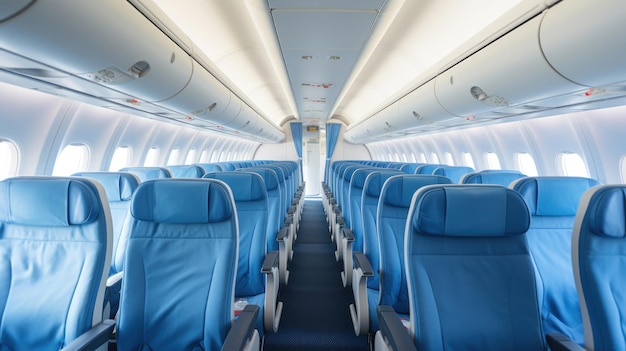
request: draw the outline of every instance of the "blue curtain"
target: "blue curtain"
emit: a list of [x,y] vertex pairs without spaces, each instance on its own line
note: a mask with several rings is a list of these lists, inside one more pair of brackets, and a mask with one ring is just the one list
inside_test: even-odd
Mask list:
[[330,167],[330,162],[334,152],[338,139],[341,127],[341,124],[333,123],[326,123],[326,160],[324,182],[328,184],[329,171]]
[[298,157],[299,171],[299,175],[300,183],[302,183],[303,179],[302,155],[302,140],[303,136],[302,123],[300,122],[290,122],[291,131],[293,139],[293,143]]

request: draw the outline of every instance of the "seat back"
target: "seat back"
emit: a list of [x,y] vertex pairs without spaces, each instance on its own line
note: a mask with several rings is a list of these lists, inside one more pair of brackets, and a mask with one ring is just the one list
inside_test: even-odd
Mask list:
[[142,182],[149,180],[155,179],[172,178],[172,174],[167,168],[161,167],[126,167],[121,169],[120,168],[120,172],[129,172],[134,174],[138,176]]
[[359,165],[355,165],[348,167],[344,170],[341,181],[341,188],[342,210],[342,214],[347,228],[351,228],[351,203],[349,194],[350,192],[350,183],[354,172],[364,167],[365,166]]
[[351,223],[350,228],[354,235],[354,241],[352,245],[353,251],[363,251],[363,225],[362,210],[361,208],[362,204],[363,188],[367,177],[371,172],[380,171],[380,169],[367,167],[358,169],[352,174],[348,198],[350,203],[349,206],[351,214]]
[[123,271],[123,263],[127,241],[127,222],[129,218],[130,201],[134,193],[140,182],[139,178],[135,174],[124,172],[80,172],[72,175],[93,179],[102,185],[106,194],[110,210],[112,222],[112,229],[113,237],[111,266],[109,275]]
[[465,166],[442,166],[433,170],[432,174],[435,175],[443,176],[447,177],[451,179],[453,184],[458,184],[464,175],[475,171],[473,168]]
[[451,184],[450,178],[433,175],[405,175],[391,176],[384,184],[382,188],[377,213],[377,227],[380,256],[379,270],[381,275],[380,282],[380,305],[391,305],[398,314],[409,315],[409,301],[405,275],[404,258],[404,235],[409,208],[413,194],[421,187],[434,184]]
[[279,246],[276,240],[276,235],[281,227],[279,211],[281,198],[279,182],[278,177],[275,171],[268,168],[251,167],[242,171],[259,174],[263,180],[266,188],[268,204],[267,229],[268,234],[267,239],[267,251],[274,251],[279,250]]
[[465,184],[488,184],[501,185],[507,187],[514,181],[521,178],[526,177],[526,175],[518,171],[510,170],[483,170],[483,171],[467,173],[460,179],[460,183]]
[[249,296],[261,294],[265,291],[264,276],[261,272],[262,263],[267,252],[267,246],[266,239],[269,235],[268,230],[268,208],[267,193],[264,181],[259,174],[242,171],[208,172],[204,178],[217,179],[227,184],[230,188],[233,195],[238,219],[239,231],[239,254],[235,296]]
[[377,266],[379,268],[379,250],[377,226],[377,211],[382,187],[384,183],[389,177],[402,174],[402,172],[395,170],[384,170],[370,173],[366,178],[364,185],[362,196],[362,204],[363,236],[363,253],[365,254],[374,270],[374,275],[368,278],[367,283],[367,288],[379,290],[379,278]]
[[125,264],[125,273],[117,329],[117,346],[119,351],[134,350],[214,350],[220,348],[230,328],[234,314],[233,310],[235,278],[237,269],[238,243],[237,217],[232,194],[228,186],[220,181],[209,179],[160,179],[144,182],[139,186],[131,203],[131,229]]
[[588,190],[583,196],[576,215],[573,232],[572,249],[575,280],[581,303],[584,328],[584,343],[587,350],[605,351],[626,349],[626,335],[623,316],[626,312],[626,296],[624,292],[624,273],[626,266],[626,184],[601,186]]
[[399,169],[403,172],[409,174],[415,174],[416,168],[424,164],[422,163],[409,163],[402,165],[403,166]]
[[112,238],[111,219],[104,189],[94,181],[85,178],[69,177],[19,177],[0,181],[0,275],[2,279],[0,286],[0,308],[1,312],[0,335],[0,350],[59,350],[96,324],[102,321],[102,311],[105,283],[109,272]]
[[205,172],[204,168],[198,165],[172,165],[165,167],[170,171],[173,178],[202,178]]
[[410,331],[419,350],[498,350],[507,349],[530,350],[546,350],[541,325],[536,291],[534,270],[525,235],[530,223],[530,216],[525,202],[517,192],[498,185],[440,185],[424,187],[415,194],[411,202],[405,237],[406,262],[410,304]]
[[510,187],[520,193],[526,202],[531,214],[531,223],[527,235],[528,244],[537,270],[537,286],[541,309],[543,324],[543,328],[546,333],[560,332],[581,345],[584,340],[583,325],[572,267],[571,250],[572,232],[574,220],[579,203],[583,193],[591,187],[598,185],[597,181],[588,178],[570,177],[532,177],[522,178],[512,183]]

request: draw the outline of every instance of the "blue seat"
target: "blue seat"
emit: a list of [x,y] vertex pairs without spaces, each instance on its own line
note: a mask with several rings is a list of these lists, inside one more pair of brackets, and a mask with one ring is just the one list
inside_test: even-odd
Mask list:
[[581,301],[585,339],[584,343],[587,350],[604,351],[626,349],[626,330],[625,326],[626,296],[624,292],[624,272],[626,268],[626,185],[607,185],[596,187],[587,191],[581,200],[575,222],[572,245],[573,263],[576,285]]
[[520,178],[526,177],[526,175],[518,171],[512,170],[485,170],[481,171],[475,172],[465,174],[460,181],[461,184],[489,184],[500,185],[508,187],[512,182]]
[[[440,185],[424,187],[416,193],[411,202],[411,208],[406,228],[406,263],[410,297],[410,313],[409,334],[418,350],[501,350],[505,349],[544,350],[545,346],[539,315],[539,307],[535,290],[534,269],[524,234],[529,227],[530,217],[526,204],[519,194],[510,189],[493,185]],[[388,343],[383,338],[390,323],[397,319],[384,305],[380,307],[382,332],[376,335],[376,350],[385,350]]]
[[349,307],[354,328],[356,335],[365,335],[371,330],[376,330],[370,328],[370,314],[369,304],[378,304],[379,292],[379,276],[378,272],[379,262],[379,253],[377,223],[377,210],[379,202],[381,189],[386,180],[391,177],[404,174],[397,170],[386,169],[372,172],[366,177],[363,188],[362,197],[361,214],[363,229],[363,252],[353,251],[353,258],[354,264],[352,282],[354,297],[354,303]]
[[134,174],[138,176],[142,182],[148,180],[168,178],[172,178],[172,174],[167,168],[161,167],[126,167],[121,169],[120,168],[120,172],[129,172]]
[[125,274],[117,330],[117,347],[118,351],[135,350],[216,350],[227,344],[242,324],[253,331],[244,337],[255,350],[259,350],[259,336],[253,326],[257,318],[258,306],[248,305],[230,328],[235,317],[233,311],[235,278],[238,259],[238,233],[234,201],[227,185],[220,181],[209,179],[161,179],[143,182],[136,191],[131,204],[131,228],[125,264]]
[[135,174],[124,172],[80,172],[72,175],[93,179],[102,185],[106,194],[110,209],[113,231],[112,256],[104,303],[108,310],[108,318],[114,318],[118,310],[121,286],[121,281],[123,274],[123,264],[128,236],[128,228],[127,223],[129,216],[130,201],[134,193],[140,182],[139,178]]
[[269,207],[266,186],[262,177],[256,173],[242,171],[208,172],[205,178],[217,179],[227,184],[232,191],[237,213],[239,229],[239,260],[235,290],[235,299],[261,306],[256,328],[261,332],[277,332],[282,310],[282,303],[277,301],[279,284],[278,267],[278,251],[267,252],[267,237],[277,234],[270,232],[269,219]]
[[[380,259],[379,263],[380,285],[379,301],[375,304],[370,305],[370,317],[376,314],[376,305],[390,305],[402,318],[409,319],[409,299],[405,274],[404,257],[404,233],[412,197],[414,193],[422,187],[434,184],[451,184],[451,180],[446,177],[434,175],[405,175],[392,176],[385,182],[382,188],[377,213],[377,227]],[[375,331],[378,326],[377,318],[373,318],[371,324]]]
[[418,166],[415,170],[415,174],[419,174],[432,175],[433,171],[436,169],[446,165],[436,164],[423,164],[425,165]]
[[202,166],[196,165],[172,165],[164,167],[170,171],[173,178],[201,178],[206,172]]
[[441,166],[433,170],[432,174],[447,177],[451,179],[453,184],[458,184],[463,176],[467,174],[475,171],[473,168],[465,166]]
[[2,279],[0,286],[1,321],[0,326],[0,350],[58,350],[75,341],[78,337],[101,327],[106,327],[105,336],[113,330],[114,322],[102,324],[103,301],[106,281],[109,271],[112,241],[111,219],[104,189],[94,181],[85,178],[69,177],[18,177],[0,181],[0,275]]
[[217,163],[199,163],[195,165],[202,167],[204,169],[204,173],[218,171],[223,171],[225,170],[223,166]]
[[581,345],[584,340],[583,325],[572,267],[571,245],[574,220],[580,199],[585,191],[599,183],[592,178],[564,177],[533,177],[521,178],[513,182],[510,187],[521,194],[529,208],[531,216],[531,223],[527,235],[528,244],[537,270],[537,286],[543,324],[543,328],[546,333],[561,333]]

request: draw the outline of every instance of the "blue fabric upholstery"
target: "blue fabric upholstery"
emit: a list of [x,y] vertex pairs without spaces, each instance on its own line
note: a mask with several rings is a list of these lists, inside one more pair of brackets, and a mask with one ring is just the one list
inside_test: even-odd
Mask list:
[[206,173],[203,167],[196,165],[173,165],[165,167],[170,171],[173,178],[201,178]]
[[475,171],[473,168],[465,166],[442,166],[433,170],[432,174],[435,175],[444,176],[450,178],[454,184],[459,183],[461,179],[464,175]]
[[363,229],[362,204],[363,190],[367,176],[371,173],[380,170],[375,168],[363,168],[355,171],[352,176],[350,184],[349,196],[351,216],[352,220],[350,229],[351,229],[354,235],[355,239],[352,245],[353,251],[363,251]]
[[[255,298],[262,299],[265,294],[265,276],[260,272],[267,250],[266,236],[269,236],[267,223],[268,219],[268,210],[267,193],[264,182],[260,175],[254,173],[235,171],[227,171],[225,172],[216,172],[207,174],[207,178],[217,179],[227,184],[233,193],[239,225],[239,253],[235,291],[235,298],[249,300]],[[257,330],[263,331],[264,304],[260,304],[261,309],[257,321]]]
[[363,238],[363,251],[374,270],[374,276],[368,278],[367,287],[378,291],[379,287],[379,277],[377,267],[379,267],[379,251],[377,225],[377,212],[380,196],[380,192],[384,183],[389,177],[402,174],[401,172],[393,170],[379,171],[373,172],[367,176],[364,186],[362,202]]
[[350,195],[349,197],[350,189],[350,183],[352,176],[354,172],[364,167],[361,165],[356,166],[351,166],[346,168],[342,176],[341,190],[342,194],[342,214],[347,228],[351,228],[351,222]]
[[626,331],[624,315],[626,314],[626,296],[624,292],[624,272],[626,268],[626,201],[626,185],[608,185],[596,187],[586,192],[581,201],[574,225],[572,245],[573,261],[576,284],[581,300],[585,339],[584,343],[587,350],[605,351],[626,349]]
[[[384,184],[381,190],[380,200],[377,212],[377,227],[380,256],[379,268],[380,272],[380,294],[379,305],[391,305],[397,314],[409,315],[409,300],[405,276],[404,255],[404,234],[410,205],[413,194],[422,187],[434,184],[451,184],[450,178],[432,175],[405,175],[391,176]],[[370,316],[376,315],[376,305],[370,307]]]
[[545,350],[545,345],[535,287],[534,269],[524,234],[530,223],[530,215],[525,203],[519,194],[510,189],[495,185],[434,185],[422,188],[414,196],[409,214],[409,221],[405,232],[407,277],[410,293],[410,331],[419,350],[499,350],[506,349],[529,350]]
[[102,320],[102,311],[105,283],[109,272],[112,236],[108,204],[102,186],[88,179],[73,177],[19,177],[0,181],[0,278],[0,309],[1,313],[0,334],[0,350],[59,350]]
[[588,178],[570,177],[529,177],[520,179],[512,183],[511,187],[522,195],[528,206],[532,217],[530,229],[527,236],[530,248],[537,270],[537,287],[540,300],[544,332],[549,333],[557,332],[565,335],[577,343],[582,344],[584,340],[583,326],[578,297],[572,271],[571,246],[573,223],[580,200],[584,192],[593,186],[598,185],[597,181]]
[[268,168],[260,168],[254,167],[252,168],[245,169],[245,172],[252,172],[260,175],[262,178],[265,184],[267,194],[268,206],[268,216],[267,223],[268,227],[267,246],[267,251],[275,251],[279,249],[278,243],[276,240],[276,235],[281,227],[279,211],[280,207],[281,196],[278,177],[275,171]]
[[131,230],[125,264],[125,274],[117,330],[117,350],[212,350],[220,348],[229,330],[234,316],[233,309],[235,276],[237,267],[238,245],[237,217],[231,192],[223,182],[209,179],[162,179],[144,182],[139,186],[131,203]]
[[223,167],[220,165],[216,163],[199,163],[195,165],[202,167],[204,171],[204,173],[218,171],[223,171]]
[[120,169],[120,172],[129,172],[134,174],[138,176],[142,182],[147,180],[168,178],[172,178],[172,174],[167,168],[159,167],[128,167]]
[[433,171],[438,168],[445,165],[435,164],[423,164],[425,165],[418,166],[415,171],[415,174],[419,174],[432,175]]
[[462,177],[460,182],[463,184],[492,184],[497,185],[508,186],[514,181],[521,178],[526,177],[526,175],[518,171],[510,170],[482,170],[484,171],[474,172],[466,174]]
[[[123,271],[123,264],[128,237],[128,224],[130,209],[130,201],[134,193],[140,182],[139,178],[135,174],[124,172],[81,172],[73,175],[74,176],[88,177],[95,180],[102,185],[106,193],[109,204],[112,222],[113,234],[112,255],[109,276]],[[105,296],[105,307],[108,302],[110,309],[110,313],[108,317],[113,319],[118,309],[121,286],[121,281],[113,285],[107,285],[107,292]]]

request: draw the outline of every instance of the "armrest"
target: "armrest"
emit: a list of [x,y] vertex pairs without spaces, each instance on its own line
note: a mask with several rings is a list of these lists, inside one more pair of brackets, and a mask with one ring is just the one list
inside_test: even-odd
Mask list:
[[293,224],[293,213],[291,214],[287,214],[287,215],[284,222],[284,226],[289,226]]
[[354,233],[348,228],[344,227],[342,228],[343,236],[346,240],[351,242],[355,241]]
[[296,206],[292,204],[288,210],[287,213],[289,215],[293,215],[296,211]]
[[282,227],[277,234],[276,239],[278,241],[283,241],[287,239],[289,232],[289,228],[287,227]]
[[226,351],[237,351],[242,350],[248,340],[248,337],[255,331],[255,324],[260,308],[258,305],[247,305],[242,311],[238,318],[236,319],[227,336],[221,350]]
[[345,221],[343,217],[339,215],[339,217],[338,215],[336,221],[339,226],[344,227],[345,225]]
[[279,252],[277,251],[271,251],[266,255],[262,265],[261,272],[265,274],[271,274],[272,272],[272,268],[277,267],[278,267],[278,260]]
[[125,272],[121,271],[111,276],[109,276],[106,282],[106,288],[111,287],[115,285],[121,281]]
[[552,333],[546,335],[546,339],[550,350],[555,351],[566,351],[570,350],[579,351],[585,351],[585,349],[564,335],[559,333]]
[[61,350],[64,351],[80,351],[95,350],[107,343],[111,336],[115,325],[115,321],[110,319],[106,319],[78,337]]
[[360,268],[362,272],[363,276],[373,276],[374,274],[371,264],[365,254],[361,252],[355,252],[353,253],[354,263],[354,267],[356,268]]
[[413,350],[418,351],[405,327],[401,323],[400,319],[391,306],[383,305],[377,306],[377,312],[381,331],[393,350],[409,351]]

